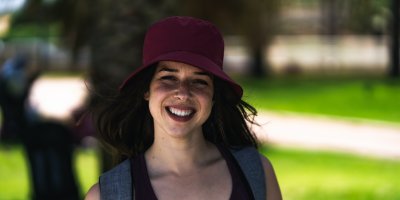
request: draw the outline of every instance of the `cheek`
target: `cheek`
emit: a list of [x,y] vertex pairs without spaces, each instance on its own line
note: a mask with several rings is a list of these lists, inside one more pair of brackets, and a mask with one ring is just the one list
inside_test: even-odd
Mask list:
[[152,115],[154,115],[162,111],[162,106],[165,101],[170,95],[172,90],[173,90],[172,86],[170,86],[166,84],[153,84],[150,88],[150,92],[148,92],[148,97],[150,113],[151,111]]
[[150,112],[153,117],[158,113],[160,106],[160,92],[157,92],[154,87],[151,87],[150,90],[145,97],[147,96],[148,104]]
[[214,93],[214,91],[213,86],[205,88],[200,88],[192,87],[191,89],[192,93],[198,97],[198,98],[207,99],[205,100],[210,100],[212,101]]
[[176,86],[172,85],[173,84],[157,83],[159,84],[154,84],[151,91],[154,95],[154,93],[159,94],[164,94],[172,91],[176,89]]
[[149,94],[149,96],[148,100],[150,109],[152,108],[159,107],[161,104],[162,99],[164,95],[160,92],[155,91],[151,91]]
[[211,112],[213,105],[213,93],[211,92],[206,92],[199,95],[198,94],[198,99],[204,110],[207,114],[211,113]]

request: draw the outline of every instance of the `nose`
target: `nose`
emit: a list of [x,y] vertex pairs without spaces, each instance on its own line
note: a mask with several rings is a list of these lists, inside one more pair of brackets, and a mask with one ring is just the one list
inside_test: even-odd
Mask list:
[[183,101],[187,100],[191,95],[190,87],[189,86],[186,82],[181,82],[183,83],[180,83],[177,89],[175,94],[175,98],[176,98]]

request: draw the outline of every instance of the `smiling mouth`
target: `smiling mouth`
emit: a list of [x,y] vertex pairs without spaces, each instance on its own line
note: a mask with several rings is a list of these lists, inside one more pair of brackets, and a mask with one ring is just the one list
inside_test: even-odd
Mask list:
[[181,121],[181,122],[190,120],[193,116],[195,112],[195,110],[193,109],[180,109],[172,107],[166,107],[167,112],[171,118],[172,118],[177,121]]

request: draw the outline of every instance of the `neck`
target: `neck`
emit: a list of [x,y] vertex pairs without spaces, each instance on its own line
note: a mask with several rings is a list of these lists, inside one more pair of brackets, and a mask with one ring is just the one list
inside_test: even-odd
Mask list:
[[204,166],[213,159],[218,156],[216,153],[216,149],[214,145],[205,140],[202,133],[200,136],[194,139],[177,139],[175,138],[171,139],[156,137],[152,146],[147,150],[145,155],[148,166],[150,171],[167,172],[171,172],[177,174],[181,174],[190,173],[190,171],[197,169],[202,166]]

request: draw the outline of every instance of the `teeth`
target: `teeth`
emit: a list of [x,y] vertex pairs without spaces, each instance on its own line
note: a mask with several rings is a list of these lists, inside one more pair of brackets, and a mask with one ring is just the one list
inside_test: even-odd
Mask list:
[[169,111],[174,114],[178,116],[184,117],[190,115],[192,112],[192,110],[182,110],[174,108],[169,108]]

